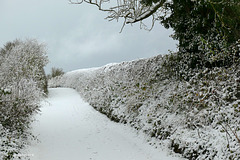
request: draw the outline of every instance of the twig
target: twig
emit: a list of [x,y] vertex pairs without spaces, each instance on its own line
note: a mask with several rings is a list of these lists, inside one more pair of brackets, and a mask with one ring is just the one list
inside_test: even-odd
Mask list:
[[239,144],[240,142],[240,140],[237,134],[237,127],[234,132],[231,127],[227,124],[230,130],[237,140]]
[[226,127],[225,128],[221,122],[221,125],[225,131],[226,132],[226,136],[228,144],[227,146],[230,150],[230,145],[229,141],[228,136],[231,137]]
[[163,4],[167,1],[165,0],[161,0],[161,1],[157,3],[154,7],[151,7],[151,9],[145,13],[135,19],[131,21],[126,22],[127,24],[130,23],[135,23],[143,20],[149,17],[155,13],[159,8],[163,6]]

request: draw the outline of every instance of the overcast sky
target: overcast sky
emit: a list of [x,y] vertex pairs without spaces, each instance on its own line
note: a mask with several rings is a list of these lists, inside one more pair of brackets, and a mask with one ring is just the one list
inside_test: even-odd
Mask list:
[[126,26],[121,34],[119,32],[122,26],[122,22],[109,22],[103,18],[107,17],[107,13],[100,12],[95,6],[86,5],[72,5],[68,3],[68,0],[0,0],[0,47],[2,47],[6,42],[15,40],[16,38],[20,39],[33,38],[37,39],[39,42],[47,44],[48,51],[48,55],[50,62],[46,68],[46,72],[48,73],[52,67],[57,67],[62,68],[67,71],[83,68],[96,67],[104,65],[108,63],[120,62],[149,57],[160,54],[167,54],[169,50],[176,50],[176,41],[174,41],[168,36],[172,34],[172,31],[164,29],[160,24],[156,24],[154,29],[150,32],[140,29],[138,23],[133,26]]

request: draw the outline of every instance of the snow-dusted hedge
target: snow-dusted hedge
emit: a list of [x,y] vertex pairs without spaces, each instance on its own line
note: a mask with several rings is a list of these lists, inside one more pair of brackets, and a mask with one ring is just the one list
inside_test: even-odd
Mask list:
[[15,42],[10,42],[5,45],[0,51],[0,159],[8,160],[9,159],[13,159],[13,157],[17,155],[27,142],[27,138],[31,135],[27,131],[31,122],[32,116],[33,114],[38,112],[40,102],[45,90],[46,93],[46,77],[43,68],[46,65],[47,61],[45,46],[39,43],[35,40],[28,40],[24,41],[18,40],[13,41]]
[[[174,54],[171,55],[157,56],[152,58],[107,65],[99,68],[80,70],[69,72],[60,77],[56,77],[49,82],[50,87],[70,87],[76,89],[82,96],[87,101],[95,108],[106,115],[113,120],[118,122],[127,123],[138,130],[145,132],[148,136],[158,138],[160,143],[167,143],[169,147],[175,152],[180,153],[186,158],[203,160],[208,159],[240,159],[240,144],[238,136],[240,136],[239,126],[240,122],[240,87],[239,83],[240,71],[239,63],[228,68],[224,68],[200,69],[186,73],[186,70],[176,69],[177,62]],[[180,78],[181,76],[187,76],[187,78]]]

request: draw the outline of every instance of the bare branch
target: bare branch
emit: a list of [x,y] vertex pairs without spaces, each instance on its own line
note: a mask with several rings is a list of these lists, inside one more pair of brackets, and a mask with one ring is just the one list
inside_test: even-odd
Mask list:
[[159,8],[163,6],[163,5],[166,1],[167,0],[163,0],[159,1],[158,3],[155,3],[157,4],[149,9],[151,10],[149,10],[145,13],[135,19],[134,19],[131,21],[126,22],[127,24],[130,23],[135,23],[143,20],[149,17],[155,13]]
[[126,22],[126,17],[124,21],[124,22],[120,31],[121,34],[125,26]]
[[124,19],[124,23],[121,29],[121,31],[122,31],[125,25],[130,23],[130,24],[138,22],[148,18],[151,16],[153,16],[151,29],[154,25],[154,22],[157,20],[159,16],[157,14],[158,10],[162,7],[167,0],[161,0],[157,3],[153,3],[152,6],[148,6],[141,3],[141,0],[116,0],[111,2],[111,0],[83,0],[74,2],[71,0],[68,1],[72,4],[81,4],[84,2],[93,5],[97,6],[100,11],[108,12],[110,14],[105,18],[111,21],[113,20],[117,20],[117,22],[119,18],[123,18]]

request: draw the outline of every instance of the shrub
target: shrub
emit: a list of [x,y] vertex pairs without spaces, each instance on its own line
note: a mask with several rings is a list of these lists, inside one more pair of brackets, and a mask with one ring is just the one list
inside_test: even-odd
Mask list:
[[62,68],[57,68],[53,67],[51,70],[51,72],[48,76],[48,79],[54,78],[60,76],[64,74],[64,72]]
[[15,41],[7,43],[4,48],[0,52],[0,87],[0,125],[3,129],[1,135],[0,144],[2,148],[0,151],[0,158],[5,160],[12,159],[14,155],[18,153],[22,147],[26,144],[26,140],[30,133],[26,132],[32,119],[32,115],[38,112],[39,107],[41,98],[47,91],[47,83],[45,74],[43,68],[47,63],[46,51],[44,45],[40,44],[35,40],[28,40],[24,41],[20,40],[15,40]]

